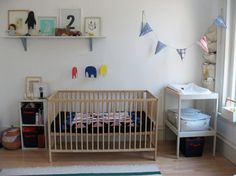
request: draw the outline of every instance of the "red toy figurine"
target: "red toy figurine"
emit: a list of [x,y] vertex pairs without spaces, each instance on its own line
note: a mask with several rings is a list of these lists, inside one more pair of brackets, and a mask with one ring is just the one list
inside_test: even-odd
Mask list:
[[72,70],[72,79],[76,79],[78,74],[77,69],[77,67],[73,67]]

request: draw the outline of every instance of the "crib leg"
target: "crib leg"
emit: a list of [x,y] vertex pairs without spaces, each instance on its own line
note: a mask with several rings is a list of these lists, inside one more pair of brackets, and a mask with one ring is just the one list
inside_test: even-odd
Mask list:
[[154,161],[157,161],[157,149],[155,149],[154,154]]
[[49,161],[51,164],[52,160],[52,154],[50,150],[49,152]]

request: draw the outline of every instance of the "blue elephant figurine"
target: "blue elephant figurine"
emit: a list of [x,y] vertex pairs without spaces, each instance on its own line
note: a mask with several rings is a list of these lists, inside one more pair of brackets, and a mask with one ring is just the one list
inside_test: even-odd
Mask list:
[[85,70],[85,77],[87,77],[91,78],[93,74],[94,79],[95,78],[97,77],[97,71],[95,67],[93,66],[87,66]]

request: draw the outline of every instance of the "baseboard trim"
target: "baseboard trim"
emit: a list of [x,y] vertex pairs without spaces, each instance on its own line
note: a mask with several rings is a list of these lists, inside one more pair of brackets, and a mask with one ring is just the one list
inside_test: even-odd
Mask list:
[[222,135],[218,133],[217,136],[221,141],[222,139],[222,141],[233,149],[236,150],[236,144],[234,144],[228,140],[227,139],[227,138]]
[[228,139],[220,134],[217,134],[217,138],[220,140],[217,140],[217,149],[221,154],[222,152],[223,156],[235,164],[236,164],[236,144],[233,143],[228,140],[226,140]]

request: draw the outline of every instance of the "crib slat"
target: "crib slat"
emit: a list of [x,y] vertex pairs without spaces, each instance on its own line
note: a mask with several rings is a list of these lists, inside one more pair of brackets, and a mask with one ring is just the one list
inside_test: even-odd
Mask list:
[[[150,118],[150,149],[152,146],[153,134],[153,130],[152,127],[153,129],[152,125],[152,121]],[[154,109],[153,103],[154,105],[153,101],[149,102],[151,103],[151,112],[150,113],[153,118],[152,114],[153,116],[153,109],[154,111],[153,107]]]
[[110,106],[111,102],[108,101],[108,149],[110,149],[110,110],[111,112]]
[[134,102],[135,108],[135,126],[134,131],[135,129],[134,142],[134,147],[136,150],[136,140],[138,139],[136,139],[137,125],[137,101]]
[[131,132],[132,120],[132,116],[131,112],[132,112],[131,106],[132,102],[129,103],[130,113],[130,120],[131,118],[129,125],[129,149],[131,149]]
[[[73,149],[72,146],[72,107],[67,107],[69,108],[70,112],[70,145],[71,151]],[[68,103],[68,106],[70,105],[72,105]]]
[[[76,127],[75,131],[76,135],[75,136],[75,141],[76,145],[75,143],[76,147],[75,145],[77,151],[78,149],[78,126],[77,122],[78,124],[77,120],[79,119],[76,118],[76,114],[74,119],[75,121],[75,129]],[[82,110],[79,108],[80,106],[78,102],[76,102],[75,104],[74,111],[75,109],[75,113],[79,112]],[[76,93],[76,98],[77,100],[78,96]],[[77,106],[79,109],[78,111]]]
[[143,116],[143,112],[142,114],[143,108],[143,103],[144,102],[140,101],[140,129],[139,142],[139,148],[141,149],[142,135],[142,127],[143,123],[142,125]]
[[60,136],[59,140],[60,144],[60,150],[62,150],[62,133],[61,124],[62,126],[61,121],[61,114],[62,110],[61,112],[62,107],[62,103],[59,103],[59,130]]
[[104,142],[105,139],[104,134],[104,95],[102,92],[102,114],[103,120],[102,133],[102,149],[105,150],[105,149],[104,146],[105,148],[104,144],[105,140]]
[[[126,132],[127,134],[126,129],[126,119],[125,117],[124,126],[124,131],[123,136],[124,134],[123,138],[124,136],[124,149],[126,149]],[[124,99],[124,112],[126,112],[126,102]]]
[[67,124],[66,119],[67,121],[66,116],[66,112],[68,111],[66,105],[66,103],[64,103],[64,107],[65,111],[64,116],[64,120],[65,132],[64,130],[65,136],[65,148],[67,151]]
[[[54,136],[54,149],[57,150],[57,146],[56,135],[56,121],[54,120],[54,128],[53,126],[54,130],[53,128]],[[56,119],[55,107],[55,103],[54,102],[52,108],[53,106],[53,118],[52,119]],[[50,121],[49,120],[49,122],[50,122]]]
[[145,116],[145,141],[144,146],[145,144],[145,150],[147,147],[147,111],[148,113],[147,108],[147,102],[145,102],[145,113],[146,111]]
[[[94,102],[93,102],[89,99],[90,100],[89,103],[91,106],[92,104],[91,108],[92,106],[91,111],[89,111],[92,115],[92,121],[91,119],[92,123],[92,150],[94,150],[94,111],[95,113],[94,108]],[[93,95],[94,97],[94,94]]]
[[120,149],[120,143],[121,141],[120,142],[121,129],[120,128],[121,128],[120,124],[121,114],[121,108],[120,104],[121,102],[118,103],[119,114],[119,131],[118,144],[118,149]]
[[[99,144],[99,130],[100,126],[99,117],[99,102],[97,102],[97,150],[100,149]],[[98,98],[99,100],[99,97]]]
[[79,116],[81,116],[80,119],[80,135],[81,133],[80,140],[80,147],[82,151],[83,149],[84,144],[83,141],[83,131],[84,127],[83,129],[83,123],[82,123],[84,119],[84,115],[83,102],[78,103],[80,104],[80,111],[79,111],[81,115]]
[[85,107],[86,109],[86,145],[87,151],[89,149],[88,144],[88,117],[89,119],[88,114],[88,109],[89,103],[87,106],[87,102]]
[[116,122],[115,119],[116,121],[115,116],[115,108],[114,104],[116,104],[112,102],[113,118],[113,149],[115,149],[115,132]]

